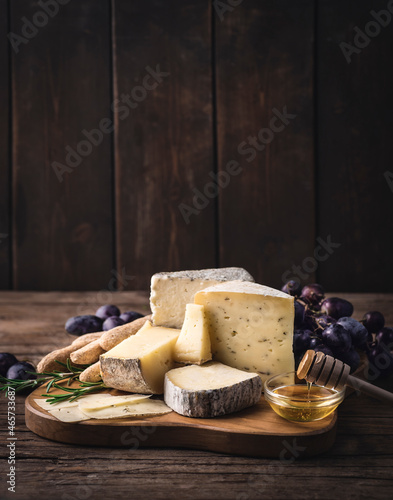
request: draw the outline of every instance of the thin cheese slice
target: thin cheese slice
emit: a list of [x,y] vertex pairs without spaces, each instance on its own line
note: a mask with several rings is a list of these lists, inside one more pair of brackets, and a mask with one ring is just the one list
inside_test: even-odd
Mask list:
[[[42,408],[47,411],[55,409],[78,407],[81,402],[91,402],[99,400],[102,401],[114,397],[109,394],[101,393],[99,394],[90,394],[81,397],[73,401],[68,401],[70,400],[55,403],[51,403],[47,401],[43,398],[44,399],[34,399],[35,403]],[[48,394],[48,398],[51,396]]]
[[150,416],[160,415],[168,413],[172,411],[162,400],[147,400],[138,402],[131,404],[99,409],[89,409],[83,408],[82,411],[87,418],[101,419],[124,418]]
[[212,359],[210,338],[206,319],[203,306],[195,304],[187,304],[185,318],[179,337],[176,343],[174,357],[175,361],[188,364],[202,364]]
[[203,305],[208,322],[212,345],[213,359],[242,370],[259,373],[263,382],[272,375],[294,371],[293,338],[294,312],[294,298],[278,290],[254,283],[234,281],[217,285],[198,292],[195,296],[195,303]]
[[190,417],[207,418],[224,415],[235,412],[256,404],[261,399],[262,383],[257,373],[247,373],[217,362],[209,362],[201,366],[191,365],[171,370],[165,375],[165,386],[164,399],[167,405],[179,414]]
[[115,407],[133,404],[142,401],[151,397],[151,395],[143,395],[135,394],[137,395],[116,396],[112,396],[109,398],[98,398],[91,401],[87,400],[79,402],[79,408],[82,410],[89,410],[102,409],[111,407]]
[[162,394],[163,390],[165,373],[174,367],[173,352],[180,330],[158,327],[153,327],[147,323],[137,334],[125,340],[109,351],[100,356],[100,368],[102,378],[106,386],[133,393],[150,394]]
[[50,414],[59,420],[63,422],[69,422],[69,423],[82,421],[87,420],[92,417],[87,416],[77,407],[64,407],[62,408],[56,408],[48,411]]

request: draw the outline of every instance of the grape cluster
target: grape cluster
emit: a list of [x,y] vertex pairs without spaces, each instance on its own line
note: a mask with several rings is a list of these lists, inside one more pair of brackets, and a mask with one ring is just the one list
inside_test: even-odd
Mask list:
[[338,359],[349,365],[352,372],[356,370],[360,363],[360,352],[365,352],[369,361],[369,372],[375,378],[393,373],[393,328],[384,327],[385,321],[382,313],[375,311],[367,312],[359,322],[351,317],[354,309],[352,304],[348,301],[339,297],[325,298],[324,288],[318,284],[312,284],[301,287],[296,281],[288,281],[281,290],[295,297],[295,312],[293,350],[297,365],[300,361],[306,350],[311,349],[322,352]]
[[84,315],[72,317],[68,319],[65,325],[65,328],[68,333],[78,336],[93,332],[106,331],[116,327],[133,321],[144,316],[136,311],[129,311],[122,313],[118,307],[114,305],[103,305],[96,310],[95,315]]
[[0,353],[0,375],[7,378],[11,380],[27,380],[36,379],[37,377],[35,374],[35,369],[33,365],[26,361],[18,361],[16,357],[12,354],[8,353]]

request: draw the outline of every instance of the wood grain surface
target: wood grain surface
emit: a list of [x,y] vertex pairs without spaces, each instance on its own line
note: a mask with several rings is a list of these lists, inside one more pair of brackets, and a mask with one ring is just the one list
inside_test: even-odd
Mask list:
[[[109,2],[105,0],[93,3],[87,0],[63,4],[55,16],[25,44],[20,45],[18,53],[12,52],[13,83],[13,205],[14,227],[14,288],[29,289],[98,289],[108,284],[113,277],[112,204],[111,142],[110,134],[103,135],[101,144],[89,148],[84,131],[89,132],[98,128],[100,121],[110,115],[110,27],[108,23]],[[25,18],[30,21],[39,9],[37,2],[16,0],[11,2],[11,30],[17,34],[21,33]],[[76,151],[82,143],[81,163],[73,159],[74,168],[66,165],[67,146]],[[55,161],[67,166],[72,171],[63,173],[61,183],[51,165]]]
[[[263,396],[258,404],[235,414],[210,419],[188,418],[174,412],[164,415],[147,418],[124,418],[101,420],[93,419],[76,423],[66,423],[60,421],[36,404],[36,399],[47,399],[42,397],[43,389],[38,388],[26,398],[25,419],[27,427],[40,436],[52,440],[71,444],[115,447],[116,446],[128,448],[130,444],[129,436],[144,432],[147,438],[139,443],[140,447],[186,448],[227,453],[234,455],[270,458],[279,458],[288,454],[288,450],[283,452],[286,443],[296,442],[299,449],[299,457],[314,456],[325,452],[335,443],[337,416],[335,412],[326,418],[316,422],[299,424],[287,421],[276,414],[265,400]],[[120,391],[104,391],[118,395],[125,394]],[[61,393],[57,390],[52,393]]]
[[[231,13],[226,14],[221,22],[216,15],[216,71],[218,162],[218,171],[225,171],[229,162],[236,161],[241,172],[233,175],[227,187],[221,189],[219,200],[220,265],[239,265],[248,269],[257,281],[271,286],[280,287],[292,274],[282,278],[283,273],[307,257],[313,255],[315,243],[314,166],[313,145],[313,56],[314,2],[307,0],[293,2],[285,0],[264,2],[263,10],[259,0],[243,2]],[[285,111],[292,117],[282,120],[278,117]],[[314,279],[315,267],[309,275],[309,281]]]
[[[10,194],[9,190],[11,182],[10,141],[11,136],[10,123],[10,97],[9,46],[3,42],[0,45],[0,137],[0,289],[7,289],[12,288],[11,275],[11,244],[12,240],[10,222],[11,215],[10,206]],[[5,40],[9,31],[8,20],[8,4],[7,0],[0,0],[0,39]]]
[[[393,157],[393,122],[390,111],[393,107],[393,95],[391,91],[393,68],[390,62],[393,56],[393,31],[390,26],[382,27],[376,23],[371,13],[386,9],[387,1],[354,0],[343,2],[336,0],[318,2],[317,38],[317,79],[318,97],[317,101],[318,141],[318,231],[321,236],[330,235],[335,243],[340,245],[320,268],[318,278],[328,289],[337,288],[348,291],[366,290],[372,292],[389,292],[393,277],[390,253],[385,252],[386,245],[391,245],[388,227],[392,226],[393,191],[385,177],[385,172],[393,173],[393,169],[386,159]],[[357,43],[362,46],[361,51],[354,43],[356,33],[363,32],[370,21],[380,27],[379,34]],[[341,48],[342,43],[350,44],[357,50],[346,59]],[[369,206],[377,207],[378,216]]]
[[[203,209],[184,218],[179,208],[183,204],[193,207],[194,188],[202,189],[210,181],[209,172],[213,172],[212,106],[210,2],[193,0],[182,4],[176,1],[130,2],[126,0],[114,0],[113,20],[114,74],[114,98],[122,102],[122,96],[128,95],[133,108],[116,113],[115,155],[116,171],[116,225],[118,270],[126,269],[134,278],[126,283],[120,284],[120,288],[133,289],[148,288],[152,274],[165,270],[197,269],[215,267],[215,202],[208,203]],[[147,80],[154,89],[142,91],[145,76],[158,68],[165,76]]]
[[[164,500],[180,497],[185,500],[257,500],[262,498],[298,500],[344,498],[385,500],[391,497],[393,457],[392,411],[390,406],[367,397],[354,394],[344,401],[338,410],[338,434],[334,446],[324,455],[298,460],[295,456],[286,462],[272,459],[239,457],[211,452],[182,449],[139,448],[137,441],[132,441],[129,449],[79,446],[55,443],[37,436],[26,428],[24,421],[24,396],[16,396],[16,422],[17,484],[16,493],[5,491],[8,453],[7,405],[3,395],[0,406],[0,456],[3,461],[0,497],[7,499],[51,499],[55,497],[62,500],[101,499],[123,499],[131,494],[138,499]],[[30,359],[36,362],[51,349],[67,345],[71,337],[63,331],[65,320],[83,304],[94,309],[97,304],[97,293],[60,293],[0,292],[0,313],[1,319],[0,338],[1,350],[13,352],[21,359]],[[355,305],[354,317],[359,318],[368,310],[380,309],[386,316],[387,324],[393,325],[393,295],[375,294],[341,294]],[[112,301],[124,309],[136,309],[142,312],[147,312],[147,292],[122,292],[111,296]],[[131,435],[129,439],[141,437]]]

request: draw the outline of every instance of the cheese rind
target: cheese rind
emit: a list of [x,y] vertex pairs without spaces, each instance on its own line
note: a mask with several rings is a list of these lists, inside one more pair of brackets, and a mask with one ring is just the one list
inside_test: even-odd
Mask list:
[[163,272],[154,274],[151,279],[151,284],[150,305],[152,312],[152,320],[154,325],[156,325],[180,329],[183,325],[185,314],[186,304],[194,302],[194,296],[196,292],[208,287],[222,282],[235,280],[246,281],[254,281],[253,277],[244,269],[235,267],[228,268],[208,269],[193,271]]
[[210,337],[203,306],[195,304],[187,304],[185,318],[180,334],[175,346],[174,357],[175,361],[188,364],[202,364],[212,359]]
[[258,373],[263,381],[274,375],[294,370],[294,358],[292,349],[293,339],[294,311],[294,298],[280,291],[259,284],[235,281],[220,284],[198,292],[195,296],[195,303],[203,305],[208,322],[212,346],[213,359],[242,370]]
[[258,374],[244,372],[217,362],[209,362],[201,366],[191,365],[171,370],[165,376],[164,400],[167,405],[179,414],[190,417],[203,418],[217,417],[239,411],[255,404],[261,399],[262,383]]
[[173,355],[174,347],[180,332],[179,330],[151,326],[145,324],[143,328],[135,335],[125,340],[106,353],[100,356],[100,367],[102,379],[106,386],[129,392],[145,394],[163,394],[164,374],[174,367]]

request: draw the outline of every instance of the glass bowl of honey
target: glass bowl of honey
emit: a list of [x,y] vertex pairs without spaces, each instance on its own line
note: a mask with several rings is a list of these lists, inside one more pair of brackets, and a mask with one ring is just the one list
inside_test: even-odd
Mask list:
[[345,388],[339,391],[308,383],[304,380],[298,379],[294,371],[274,376],[266,380],[264,384],[264,394],[265,398],[274,411],[280,416],[290,421],[301,422],[310,422],[320,420],[326,417],[334,411],[343,400],[345,395]]

